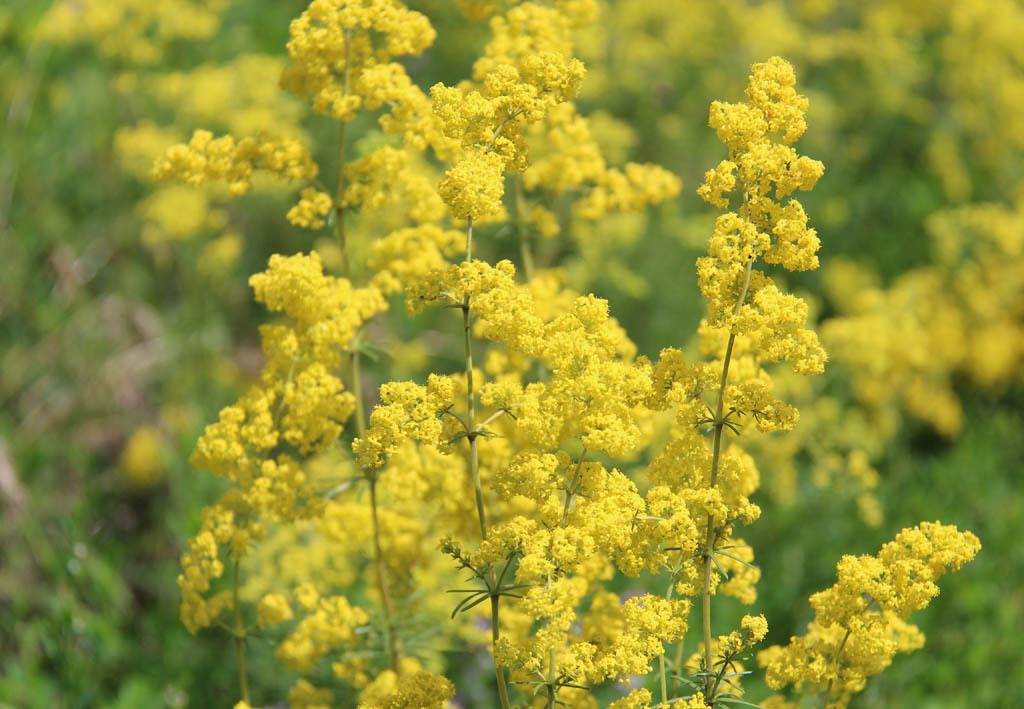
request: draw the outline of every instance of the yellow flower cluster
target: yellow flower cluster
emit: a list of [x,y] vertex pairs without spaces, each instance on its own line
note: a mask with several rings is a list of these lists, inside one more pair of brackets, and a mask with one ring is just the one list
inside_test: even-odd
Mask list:
[[[767,619],[747,614],[731,632],[712,637],[711,602],[725,595],[753,605],[760,577],[752,548],[735,530],[758,519],[759,460],[797,456],[783,444],[771,449],[769,434],[792,430],[817,393],[769,372],[771,364],[788,361],[795,375],[821,373],[827,357],[809,323],[810,306],[782,289],[756,263],[797,271],[817,268],[819,240],[794,192],[813,188],[824,167],[791,147],[806,129],[807,99],[796,91],[794,69],[778,56],[752,67],[744,103],[712,103],[709,121],[728,151],[697,192],[721,210],[697,276],[709,310],[698,334],[699,362],[670,347],[653,364],[638,353],[604,299],[565,287],[570,272],[534,269],[529,248],[533,233],[551,239],[566,230],[602,268],[604,248],[640,237],[646,209],[676,197],[682,182],[664,168],[627,161],[630,136],[605,118],[609,139],[573,105],[584,71],[573,44],[598,9],[593,0],[474,3],[471,14],[489,18],[490,36],[468,82],[422,91],[395,59],[423,52],[436,38],[428,19],[395,0],[313,0],[291,26],[282,85],[340,123],[333,193],[311,182],[318,169],[300,140],[294,104],[258,86],[223,91],[224,75],[206,67],[193,76],[218,99],[253,105],[251,139],[200,132],[160,156],[153,174],[197,186],[224,181],[231,196],[247,193],[258,170],[303,185],[287,219],[297,226],[321,230],[331,214],[342,258],[275,255],[250,281],[256,300],[281,319],[260,329],[264,363],[258,378],[201,436],[192,461],[232,484],[203,517],[181,560],[182,621],[194,633],[231,609],[240,660],[246,647],[246,603],[285,667],[299,675],[287,698],[292,706],[319,709],[356,697],[364,709],[442,709],[456,696],[452,681],[434,672],[444,661],[420,636],[480,645],[488,630],[500,706],[509,709],[531,684],[536,704],[594,707],[599,685],[661,670],[662,704],[696,709],[741,697],[739,659],[767,636]],[[772,686],[812,686],[840,699],[920,638],[902,618],[936,594],[935,579],[973,557],[978,540],[937,524],[904,531],[876,557],[844,557],[836,586],[812,598],[817,617],[807,637],[763,654]],[[466,372],[384,383],[366,421],[359,357],[372,351],[366,324],[402,291],[413,316],[432,303],[461,314]],[[523,268],[473,259],[473,227],[506,216],[523,252]],[[666,646],[682,641],[699,596],[704,637],[693,661],[672,668],[694,689],[682,697],[668,680]],[[170,75],[158,89],[192,118],[215,120],[181,85],[187,81]],[[619,597],[620,577],[666,574],[667,594]],[[821,456],[840,450],[850,475],[874,484],[869,458],[840,439]],[[641,688],[611,705],[622,709],[652,706],[652,693]],[[403,346],[421,362],[438,348],[433,334]],[[382,111],[377,126],[355,141],[345,131],[363,128],[359,110]],[[290,117],[280,139],[257,133],[272,113]],[[204,200],[182,232],[216,226]],[[142,128],[123,137],[141,150],[161,136]],[[347,689],[321,688],[326,664]],[[1009,227],[995,240],[1008,254],[1015,248]],[[246,58],[245,66],[277,70],[266,58]],[[339,265],[346,279],[324,273],[324,263]],[[353,413],[356,435],[341,437]],[[964,290],[985,285],[964,275]],[[449,166],[438,180],[433,158]],[[243,707],[250,706],[241,663]],[[998,312],[978,298],[976,312]]]
[[[299,672],[310,673],[319,660],[334,651],[355,644],[357,637],[357,629],[368,622],[369,616],[362,609],[352,606],[345,597],[322,597],[310,584],[295,590],[296,601],[308,612],[278,647],[277,654],[279,660],[288,667]],[[354,666],[348,663],[334,663],[334,672],[340,676],[352,671]]]
[[200,130],[194,133],[189,143],[172,146],[156,163],[153,170],[153,177],[158,180],[178,180],[193,186],[200,186],[210,182],[226,182],[230,196],[241,196],[251,191],[253,173],[258,170],[289,181],[313,179],[318,170],[307,150],[298,140],[289,138],[274,139],[264,135],[239,140],[228,134],[216,139],[210,131]]
[[798,693],[822,693],[828,707],[845,707],[853,694],[862,690],[868,678],[889,666],[897,652],[909,652],[922,647],[924,639],[920,631],[905,620],[910,614],[927,606],[939,592],[936,581],[949,571],[957,571],[974,557],[981,548],[976,536],[939,523],[923,523],[915,527],[902,530],[893,541],[884,545],[877,556],[844,556],[837,566],[837,584],[812,596],[810,602],[816,614],[805,636],[794,637],[787,646],[769,648],[758,655],[758,662],[765,667],[768,685],[777,690],[792,685]]
[[479,84],[453,87],[437,84],[431,90],[433,109],[444,134],[461,146],[461,151],[440,183],[440,194],[457,218],[477,220],[494,216],[501,211],[505,171],[522,172],[527,166],[526,128],[541,121],[555,107],[572,99],[578,90],[584,74],[583,64],[572,57],[568,20],[556,9],[533,2],[524,2],[491,22],[492,36],[484,55],[474,66],[474,77]]
[[[304,12],[290,24],[287,48],[291,62],[282,76],[282,86],[311,102],[315,112],[331,115],[342,121],[350,120],[363,102],[358,89],[372,96],[374,92],[366,91],[364,73],[383,64],[392,71],[401,70],[400,64],[389,64],[392,57],[418,54],[431,45],[436,35],[428,19],[420,13],[410,10],[397,0],[314,0]],[[375,95],[370,101],[379,106],[380,97]]]
[[126,482],[133,486],[144,488],[151,486],[160,480],[168,469],[165,457],[166,443],[165,436],[157,426],[146,424],[136,429],[125,443],[119,461],[119,471]]
[[334,204],[330,195],[312,187],[308,187],[302,190],[300,201],[290,209],[286,216],[289,222],[297,226],[312,229],[319,229],[324,227],[327,222],[323,219],[334,209]]
[[[221,569],[203,560],[217,558],[217,546],[232,541],[235,560],[245,554],[252,524],[259,526],[261,519],[284,520],[310,516],[321,509],[314,488],[301,463],[284,450],[286,445],[306,456],[320,452],[335,442],[354,407],[354,400],[332,372],[338,367],[343,351],[364,321],[386,306],[376,290],[354,290],[347,280],[325,276],[318,255],[272,256],[268,270],[250,279],[257,298],[272,312],[283,312],[291,323],[264,326],[262,333],[266,362],[259,382],[251,387],[236,404],[221,410],[218,422],[207,426],[192,458],[193,464],[230,480],[236,487],[231,499],[234,510],[221,514],[211,511],[208,517],[218,516],[225,531],[221,539],[207,531],[200,532],[182,566],[195,571],[183,575],[183,615],[192,630],[207,625],[217,614],[197,611],[211,579],[220,576]],[[247,535],[244,542],[232,536],[235,524]]]
[[40,39],[60,44],[95,43],[104,56],[142,64],[153,64],[161,59],[170,45],[177,41],[207,39],[216,33],[220,26],[220,16],[228,4],[225,0],[198,2],[194,0],[172,0],[155,4],[142,0],[60,0],[51,5],[41,21],[37,31]]
[[371,413],[369,431],[353,443],[353,450],[361,464],[370,468],[379,468],[403,442],[411,440],[440,446],[444,443],[441,437],[443,427],[440,418],[442,412],[451,407],[454,396],[454,387],[451,378],[432,375],[426,387],[410,382],[393,382],[383,385],[380,392],[381,403]]
[[444,206],[436,191],[433,177],[422,165],[418,164],[410,150],[383,146],[348,164],[345,170],[345,190],[342,198],[344,207],[356,207],[366,210],[375,210],[401,203],[404,207],[406,220],[417,224],[423,224],[440,221],[445,214]]
[[448,679],[425,671],[414,660],[408,660],[403,663],[401,674],[387,669],[360,693],[359,709],[444,709],[455,696],[455,687]]
[[698,278],[702,292],[709,302],[709,324],[752,339],[752,347],[763,361],[789,360],[796,372],[815,373],[823,370],[825,355],[813,331],[805,329],[807,306],[794,296],[781,292],[769,277],[751,268],[756,259],[792,270],[816,269],[820,242],[799,202],[792,198],[782,201],[796,189],[810,190],[824,171],[822,163],[797,154],[790,145],[804,133],[807,99],[796,92],[793,68],[779,57],[753,66],[747,88],[748,102],[735,104],[713,102],[709,122],[728,149],[731,157],[708,172],[698,193],[709,203],[728,207],[730,194],[738,192],[738,212],[726,212],[716,222],[708,257],[698,260]]
[[827,271],[827,283],[842,315],[827,322],[823,334],[850,378],[856,398],[878,417],[900,408],[950,437],[960,432],[964,414],[952,380],[960,372],[985,388],[998,388],[1014,380],[1024,359],[1024,209],[1018,205],[982,204],[936,213],[928,222],[936,263],[903,273],[886,289],[870,274],[851,263],[838,263]]
[[224,64],[204,64],[187,71],[175,71],[157,75],[147,81],[147,87],[159,103],[174,110],[179,124],[222,127],[233,135],[256,135],[265,130],[273,130],[275,135],[301,139],[304,135],[300,125],[304,107],[294,97],[282,92],[267,77],[279,76],[285,67],[282,57],[263,54],[243,54]]

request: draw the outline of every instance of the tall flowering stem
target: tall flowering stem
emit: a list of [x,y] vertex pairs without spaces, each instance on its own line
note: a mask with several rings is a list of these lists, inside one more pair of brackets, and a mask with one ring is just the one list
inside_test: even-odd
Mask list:
[[[713,516],[708,514],[705,542],[702,593],[702,623],[705,670],[709,673],[705,679],[705,695],[713,703],[712,687],[713,679],[710,672],[712,664],[711,602],[712,555],[718,535]],[[730,332],[723,361],[713,425],[712,460],[708,485],[713,489],[717,484],[721,455],[723,429],[725,428],[725,393],[729,377],[729,371],[736,338],[735,332]],[[746,299],[752,272],[753,258],[749,258],[746,264],[741,292],[734,311],[734,315],[738,314]]]
[[[478,438],[481,432],[476,423],[476,395],[474,386],[472,340],[471,298],[467,292],[461,306],[463,318],[463,333],[465,361],[466,402],[467,410],[466,427],[469,450],[470,473],[473,486],[481,539],[486,541],[488,534],[487,519],[479,468]],[[505,709],[511,706],[504,669],[497,660],[496,650],[500,635],[500,596],[493,592],[490,598],[491,612],[492,647],[495,652],[495,671],[501,707]],[[471,263],[473,259],[473,220],[471,216],[467,220],[465,263]],[[487,571],[489,588],[496,588],[494,571],[492,567]]]
[[[701,515],[705,518],[699,571],[703,641],[701,673],[704,703],[712,707],[726,699],[721,685],[729,664],[738,653],[764,637],[768,628],[762,617],[745,616],[740,631],[716,638],[712,635],[712,594],[720,588],[750,604],[757,573],[728,590],[716,584],[718,571],[725,573],[717,557],[734,560],[751,569],[752,551],[746,560],[724,549],[743,547],[742,541],[732,537],[735,524],[755,522],[761,510],[748,499],[757,487],[756,468],[741,448],[722,450],[725,428],[741,435],[741,420],[763,432],[788,431],[797,423],[796,409],[771,395],[771,376],[763,369],[764,363],[788,361],[797,374],[816,374],[824,370],[825,354],[814,331],[806,328],[808,305],[795,296],[782,291],[765,272],[754,269],[755,260],[794,271],[817,269],[819,240],[800,203],[789,196],[797,190],[811,190],[825,169],[820,162],[798,154],[792,145],[806,131],[805,115],[809,102],[795,90],[795,72],[786,61],[776,57],[752,67],[744,103],[712,102],[708,122],[728,149],[728,157],[707,173],[698,193],[707,202],[727,211],[717,218],[707,256],[698,260],[698,281],[709,308],[702,330],[705,347],[721,357],[714,404],[692,422],[698,426],[709,425],[712,437]],[[731,382],[730,373],[739,358],[743,365]],[[711,378],[712,361],[698,370]],[[729,211],[733,198],[738,200],[737,211]],[[701,400],[699,384],[693,393],[697,401]]]
[[[462,305],[464,346],[467,418],[466,425],[470,450],[470,466],[471,478],[474,490],[481,539],[487,539],[487,522],[479,471],[478,434],[476,423],[476,411],[473,368],[471,302],[470,294],[466,293]],[[465,260],[467,264],[472,262],[473,221],[471,216],[467,221],[466,251]]]
[[[342,272],[347,275],[350,269],[350,260],[344,220],[345,212],[344,206],[346,151],[346,131],[349,120],[342,115],[339,119],[338,148],[336,175],[335,210],[336,232],[341,253],[341,262]],[[347,30],[344,34],[344,48],[345,58],[344,77],[342,89],[342,99],[348,96],[351,70],[350,52],[351,36]],[[352,356],[357,359],[358,354]]]
[[[389,664],[396,673],[400,669],[401,645],[394,619],[395,613],[390,592],[381,536],[378,493],[377,487],[379,470],[367,470],[365,474],[369,485],[373,543],[373,560],[384,623]],[[343,276],[352,281],[352,265],[345,224],[346,182],[346,136],[349,117],[343,114],[335,116],[339,122],[334,196],[335,232],[340,253],[340,269]],[[362,379],[360,343],[360,333],[356,333],[349,347],[350,382],[355,406],[354,416],[357,435],[361,437],[365,436],[367,427]],[[344,53],[344,68],[340,100],[345,101],[350,94],[352,33],[346,29],[343,35]]]

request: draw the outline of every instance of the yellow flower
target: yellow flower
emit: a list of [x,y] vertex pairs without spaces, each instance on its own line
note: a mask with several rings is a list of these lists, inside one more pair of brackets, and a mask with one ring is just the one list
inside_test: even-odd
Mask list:
[[324,227],[326,223],[323,218],[329,214],[335,205],[330,195],[309,186],[302,191],[300,200],[287,214],[288,221],[297,226],[313,229],[319,229]]
[[912,613],[925,607],[939,592],[936,581],[947,572],[958,570],[980,551],[980,541],[971,532],[960,532],[953,526],[925,522],[915,527],[904,529],[875,556],[844,556],[837,566],[837,582],[832,587],[811,596],[815,616],[806,635],[793,638],[788,645],[772,647],[759,654],[758,661],[766,670],[766,681],[775,690],[791,685],[802,691],[823,692],[830,706],[845,707],[853,693],[863,690],[867,678],[887,668],[897,652],[909,652],[922,647],[924,640],[919,630],[904,620]]
[[216,138],[208,131],[200,130],[195,132],[189,143],[172,146],[156,162],[153,169],[153,177],[158,180],[178,180],[193,186],[199,186],[211,182],[226,182],[231,196],[242,196],[252,189],[252,176],[255,171],[260,170],[288,181],[313,179],[318,170],[307,150],[298,140],[291,138],[273,138],[264,134],[239,140],[230,135]]

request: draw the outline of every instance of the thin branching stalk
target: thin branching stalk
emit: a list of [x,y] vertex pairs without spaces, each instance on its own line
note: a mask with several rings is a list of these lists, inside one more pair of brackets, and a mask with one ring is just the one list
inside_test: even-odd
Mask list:
[[249,703],[249,692],[246,663],[246,630],[242,617],[239,595],[240,585],[240,561],[236,555],[233,566],[233,577],[232,600],[234,612],[234,627],[233,631],[237,659],[239,687],[242,701]]
[[513,177],[512,219],[515,233],[519,245],[524,276],[527,283],[533,279],[534,269],[534,259],[530,236],[525,227],[523,211],[523,182],[521,174],[516,173]]
[[374,557],[378,586],[383,608],[386,632],[386,639],[391,667],[394,672],[399,673],[401,654],[401,646],[394,622],[395,614],[387,580],[385,562],[381,544],[377,494],[377,476],[375,472],[369,479],[371,506],[373,527]]
[[[567,488],[560,523],[562,529],[566,529],[573,501],[577,493],[581,468],[588,450],[584,447],[577,462],[571,479]],[[548,689],[547,709],[553,709],[557,701],[557,660],[556,651],[553,646],[549,652],[547,691]]]
[[[462,303],[467,414],[466,427],[470,453],[470,471],[474,492],[481,539],[486,541],[488,530],[479,466],[478,438],[480,431],[476,424],[476,409],[474,383],[471,326],[471,299],[468,293]],[[500,638],[500,596],[495,593],[490,596],[492,633],[492,654],[494,658],[495,670],[501,709],[509,709],[511,705],[504,670],[498,661],[496,655],[497,645]],[[467,221],[467,230],[465,260],[467,264],[472,262],[473,236],[473,222],[471,216]],[[493,568],[488,573],[488,587],[496,588]]]
[[[377,488],[378,476],[377,471],[367,474],[370,491],[371,512],[374,555],[373,561],[382,608],[390,666],[397,673],[400,667],[401,654],[401,642],[396,629],[394,608],[390,592],[382,543]],[[335,227],[340,256],[340,272],[347,278],[352,278],[352,266],[346,234],[344,196],[346,185],[345,173],[346,163],[346,138],[347,120],[339,120],[339,127],[334,205],[335,209]],[[357,334],[350,351],[350,379],[352,392],[355,398],[355,423],[358,437],[364,436],[367,428],[362,382],[360,342]],[[350,76],[350,31],[345,31],[345,66],[343,84],[343,95],[349,94]]]
[[[704,669],[707,674],[705,681],[705,696],[710,706],[714,707],[713,686],[713,679],[710,673],[712,664],[711,597],[712,554],[720,530],[716,528],[713,518],[709,513],[705,541],[702,598],[702,610]],[[730,332],[724,356],[716,403],[711,467],[709,485],[712,489],[716,486],[720,463],[722,434],[726,422],[724,410],[726,391],[732,355],[736,337],[734,332]],[[738,314],[747,296],[752,272],[753,258],[747,260],[741,292],[733,313]]]
[[[852,631],[848,627],[837,649],[833,662],[834,671],[837,676],[838,674],[841,655]],[[834,677],[829,679],[826,689],[822,697],[822,709],[827,709],[828,704],[832,689]]]
[[[659,657],[660,683],[661,695],[663,704],[667,704],[669,700],[669,688],[666,669],[665,651]],[[674,572],[671,576],[668,588],[666,592],[666,600],[671,601],[673,597],[676,581]]]

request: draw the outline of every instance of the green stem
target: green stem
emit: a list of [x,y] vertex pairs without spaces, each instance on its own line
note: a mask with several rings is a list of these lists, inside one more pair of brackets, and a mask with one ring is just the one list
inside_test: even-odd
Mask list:
[[[667,678],[665,656],[665,651],[659,657],[660,681],[661,695],[663,704],[668,704],[668,700],[669,690]],[[674,593],[675,583],[675,575],[673,574],[666,592],[666,600],[671,601]]]
[[[487,540],[487,522],[479,470],[478,433],[476,426],[476,415],[471,327],[472,329],[471,306],[471,297],[467,294],[464,298],[462,305],[465,364],[467,419],[466,425],[470,449],[470,471],[475,497],[481,540]],[[469,264],[472,260],[472,218],[468,219],[465,262]]]
[[[681,674],[683,666],[683,658],[685,643],[685,637],[680,639],[679,643],[676,646],[674,661],[674,666],[676,670],[677,674]],[[678,681],[673,685],[678,684]],[[672,689],[675,689],[674,685]]]
[[[705,672],[710,673],[712,665],[711,600],[712,555],[717,536],[720,530],[716,529],[713,517],[709,513],[705,541],[702,598],[702,612],[704,668]],[[709,487],[714,488],[717,484],[721,453],[722,432],[725,424],[724,408],[730,365],[736,337],[734,332],[730,332],[724,357],[718,391],[714,423],[714,433]],[[737,315],[746,298],[751,278],[753,260],[749,259],[746,265],[742,289],[733,313]],[[713,679],[709,673],[705,679],[705,699],[709,706],[714,707],[713,687]]]
[[524,276],[527,281],[532,280],[534,271],[534,260],[530,238],[524,227],[522,211],[523,191],[522,175],[518,173],[513,176],[514,185],[513,194],[513,205],[512,216],[515,231],[520,250]]
[[[504,709],[511,709],[511,704],[506,680],[503,667],[498,662],[495,655],[495,671],[499,695],[500,706]],[[499,596],[492,595],[490,601],[491,605],[492,623],[492,657],[500,637]]]
[[362,438],[366,432],[366,424],[365,405],[363,399],[363,395],[361,378],[361,360],[359,348],[359,336],[357,335],[353,343],[353,347],[350,354],[351,362],[351,382],[352,392],[355,398],[355,416],[357,435]]
[[[488,529],[479,466],[478,435],[476,415],[471,328],[471,299],[467,293],[462,303],[465,368],[467,415],[466,425],[470,450],[470,471],[474,492],[481,539],[486,541]],[[497,644],[500,638],[500,617],[499,613],[500,597],[496,595],[491,595],[492,651],[501,708],[507,709],[511,707],[504,670],[498,661],[496,655]],[[465,263],[472,263],[473,231],[473,222],[470,216],[467,225],[467,231]],[[494,572],[492,568],[488,571],[489,579],[489,587],[494,588],[495,584]]]
[[238,671],[238,676],[241,698],[244,702],[249,703],[249,691],[246,664],[246,630],[242,618],[239,594],[240,561],[236,556],[233,567],[233,583],[232,598],[234,613],[234,634]]
[[[584,447],[576,464],[571,481],[566,489],[566,493],[560,523],[562,530],[568,526],[568,519],[573,500],[577,492],[581,468],[588,450]],[[548,709],[554,709],[557,697],[557,660],[556,651],[553,646],[549,652],[548,683],[547,687],[548,693]],[[550,576],[548,581],[550,585]]]
[[[346,151],[346,135],[347,121],[341,119],[339,129],[338,150],[336,171],[335,200],[336,232],[341,255],[341,271],[346,277],[350,277],[350,264],[344,219],[344,206]],[[343,97],[349,93],[350,73],[349,67],[350,63],[350,32],[346,29],[345,36],[345,64],[343,88]]]
[[369,478],[369,482],[373,528],[374,558],[379,592],[381,597],[386,629],[386,637],[391,667],[396,674],[399,672],[401,656],[401,645],[393,619],[395,615],[387,581],[385,563],[381,541],[377,494],[377,476],[375,472]]
[[335,210],[335,226],[338,243],[341,253],[340,269],[345,276],[350,275],[350,263],[345,225],[344,193],[345,189],[345,146],[347,121],[341,121],[339,131],[338,163],[336,173]]
[[[839,666],[841,654],[851,633],[851,629],[847,629],[837,649],[833,662],[834,672],[838,677]],[[826,689],[822,697],[822,709],[827,709],[828,704],[832,689],[834,677],[829,679]]]

